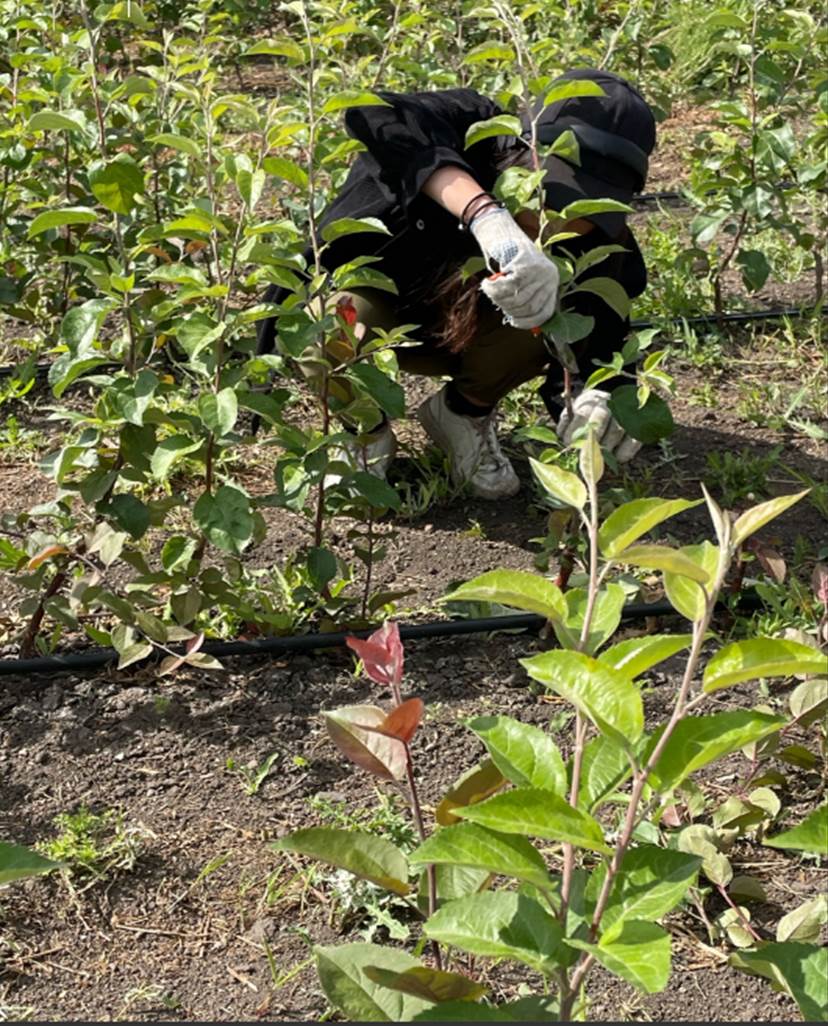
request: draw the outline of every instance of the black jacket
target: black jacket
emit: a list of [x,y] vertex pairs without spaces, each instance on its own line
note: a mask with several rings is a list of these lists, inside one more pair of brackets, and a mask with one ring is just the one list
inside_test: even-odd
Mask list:
[[[347,132],[367,148],[358,154],[345,183],[321,219],[320,227],[342,217],[378,217],[392,234],[362,233],[346,236],[334,242],[323,254],[324,266],[330,271],[361,255],[381,256],[381,262],[372,266],[393,278],[399,290],[401,315],[408,321],[422,324],[428,313],[423,304],[434,285],[443,279],[447,271],[480,252],[471,234],[459,230],[456,218],[420,191],[434,171],[451,164],[466,170],[486,190],[492,190],[506,151],[524,145],[512,136],[491,136],[465,149],[466,131],[476,122],[504,113],[495,103],[470,88],[403,94],[377,90],[377,95],[389,105],[348,108],[344,116]],[[582,294],[572,308],[596,316],[595,340],[600,337],[599,353],[587,342],[585,349],[594,356],[613,353],[627,328],[598,298]],[[640,252],[631,234],[624,243],[631,251],[600,263],[593,274],[615,277],[632,297],[641,293],[646,285],[646,274]],[[275,341],[273,319],[259,322],[259,352],[272,351]],[[264,299],[280,304],[289,293],[271,286]],[[590,234],[590,246],[609,241],[596,230]]]

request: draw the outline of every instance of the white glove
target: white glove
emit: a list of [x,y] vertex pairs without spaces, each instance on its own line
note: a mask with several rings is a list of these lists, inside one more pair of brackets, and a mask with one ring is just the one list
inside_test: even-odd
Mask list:
[[642,443],[628,435],[612,415],[608,405],[609,393],[595,388],[583,392],[573,401],[571,422],[568,411],[562,413],[556,430],[560,439],[567,445],[571,443],[575,435],[589,424],[593,425],[596,437],[605,451],[613,453],[619,465],[628,462],[641,450]]
[[507,322],[517,328],[526,329],[540,326],[555,314],[559,281],[558,268],[530,240],[507,210],[498,208],[481,214],[473,220],[470,229],[481,249],[489,270],[493,270],[492,264],[496,261],[500,273],[496,277],[483,281],[481,288],[491,300],[503,313]]

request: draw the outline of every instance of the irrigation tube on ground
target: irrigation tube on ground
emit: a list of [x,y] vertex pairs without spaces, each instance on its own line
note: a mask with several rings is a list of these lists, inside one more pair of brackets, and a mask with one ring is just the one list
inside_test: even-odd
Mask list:
[[[264,655],[342,647],[347,636],[367,637],[373,629],[268,638],[250,641],[207,642],[198,651],[219,657]],[[533,614],[516,614],[501,616],[400,625],[400,634],[403,641],[485,633],[496,631],[539,631],[546,622],[543,616]],[[82,652],[28,659],[0,660],[0,675],[46,675],[92,669],[99,669],[117,662],[118,654],[114,649],[94,649]],[[627,603],[622,612],[622,620],[634,620],[654,616],[679,615],[668,601],[651,603]],[[741,594],[738,604],[739,609],[746,611],[762,607],[761,601],[754,592]]]

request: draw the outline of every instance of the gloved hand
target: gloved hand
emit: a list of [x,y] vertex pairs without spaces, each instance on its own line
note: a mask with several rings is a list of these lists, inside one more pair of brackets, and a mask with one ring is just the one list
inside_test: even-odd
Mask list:
[[610,396],[607,392],[596,389],[590,389],[583,392],[573,400],[571,421],[567,410],[563,410],[556,429],[559,437],[566,445],[570,444],[575,434],[589,424],[593,425],[596,437],[605,451],[613,453],[619,465],[628,462],[641,450],[642,443],[628,435],[612,415],[608,403]]
[[470,229],[481,249],[490,271],[496,261],[500,273],[482,283],[481,288],[505,316],[507,322],[518,328],[526,329],[537,327],[552,317],[556,309],[559,278],[557,267],[531,241],[506,209],[498,208],[482,213],[473,219]]

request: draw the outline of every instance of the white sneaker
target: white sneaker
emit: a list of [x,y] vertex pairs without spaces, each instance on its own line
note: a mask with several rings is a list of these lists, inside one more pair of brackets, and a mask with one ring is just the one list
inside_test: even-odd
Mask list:
[[[345,463],[352,471],[365,470],[379,478],[385,480],[392,461],[397,450],[397,440],[389,423],[373,434],[361,436],[362,442],[355,436],[353,441],[348,441],[331,448],[329,452],[330,461]],[[343,474],[332,473],[326,475],[324,481],[325,488],[331,488],[339,484],[343,478]]]
[[456,414],[449,409],[446,400],[446,386],[422,404],[417,411],[416,416],[433,442],[449,456],[452,481],[458,485],[468,484],[473,495],[491,500],[513,496],[520,488],[520,482],[508,458],[502,453],[497,436],[495,411],[484,417],[469,417]]

